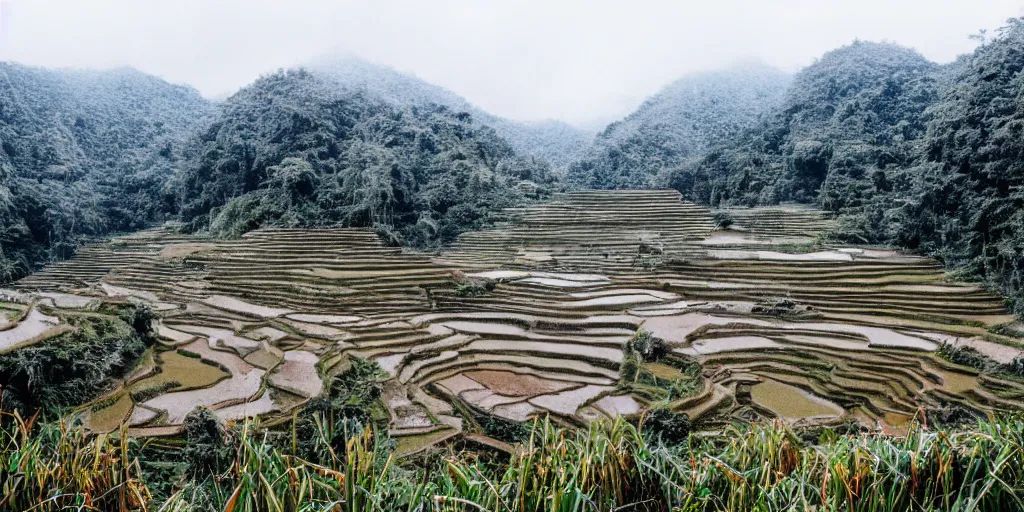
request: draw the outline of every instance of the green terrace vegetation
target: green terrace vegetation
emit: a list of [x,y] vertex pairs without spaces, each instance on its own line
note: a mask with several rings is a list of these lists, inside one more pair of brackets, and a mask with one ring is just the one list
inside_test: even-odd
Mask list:
[[[869,430],[900,432],[921,409],[960,408],[975,416],[1020,408],[1024,384],[999,371],[956,364],[936,353],[943,343],[966,343],[1003,365],[1020,357],[1020,343],[1001,298],[977,286],[949,280],[936,261],[878,248],[835,246],[819,241],[833,224],[822,211],[803,207],[729,208],[730,229],[716,229],[712,212],[681,200],[675,191],[593,191],[558,194],[548,203],[507,209],[507,224],[464,234],[452,248],[433,255],[388,247],[368,229],[259,229],[230,242],[176,232],[171,227],[149,230],[93,246],[72,260],[54,265],[14,284],[26,296],[65,303],[126,300],[110,293],[151,304],[159,321],[158,341],[132,376],[109,393],[124,392],[136,404],[129,415],[122,415],[123,400],[111,412],[99,407],[100,418],[120,416],[137,437],[180,435],[186,414],[200,404],[227,421],[257,416],[276,424],[313,404],[340,362],[354,357],[381,365],[381,406],[372,421],[400,442],[396,453],[404,457],[455,441],[522,441],[522,425],[549,413],[565,424],[581,426],[619,416],[635,419],[649,409],[666,409],[681,422],[712,430],[735,421],[774,418],[805,424],[855,423]],[[662,257],[648,270],[632,263],[642,250]],[[94,288],[68,289],[66,282],[98,281]]]
[[50,312],[59,317],[65,327],[64,332],[26,347],[0,354],[0,389],[3,409],[31,412],[41,409],[53,413],[87,402],[110,387],[114,381],[128,373],[153,341],[146,322],[141,332],[133,324],[138,317],[148,317],[149,313],[128,306],[115,314],[105,314],[56,310]]
[[625,345],[623,361],[620,366],[621,386],[651,402],[667,404],[696,394],[704,386],[699,363],[682,356],[671,355],[664,341],[653,336],[641,328]]
[[[368,229],[260,229],[228,242],[158,228],[118,238],[18,282],[9,294],[22,325],[36,312],[70,328],[0,355],[5,369],[32,369],[4,390],[3,509],[182,510],[679,510],[996,510],[1017,508],[1022,488],[1020,407],[1024,383],[1009,370],[1019,364],[1019,342],[1004,325],[1013,320],[998,297],[972,285],[948,281],[935,261],[872,248],[817,246],[811,251],[788,252],[779,245],[829,228],[819,212],[789,209],[732,210],[734,229],[715,229],[711,211],[681,201],[673,191],[613,191],[560,194],[551,203],[510,210],[508,226],[472,232],[449,252],[429,256],[386,246]],[[641,247],[659,247],[666,261],[641,271],[631,264]],[[498,229],[533,244],[477,236]],[[68,288],[77,276],[91,276],[94,288]],[[460,293],[459,285],[479,287],[487,293]],[[44,372],[52,366],[74,381]]]

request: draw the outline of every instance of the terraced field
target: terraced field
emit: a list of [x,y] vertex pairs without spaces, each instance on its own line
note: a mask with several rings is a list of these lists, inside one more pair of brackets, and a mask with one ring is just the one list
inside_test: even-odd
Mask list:
[[[545,204],[509,211],[505,225],[463,235],[447,253],[425,254],[384,247],[372,232],[356,229],[260,230],[230,242],[176,234],[171,225],[84,248],[75,259],[52,266],[15,284],[0,306],[0,351],[40,341],[60,329],[45,315],[48,308],[89,308],[103,300],[144,301],[159,311],[161,343],[116,391],[86,413],[93,429],[108,430],[127,422],[136,436],[176,434],[185,415],[196,405],[208,406],[229,421],[260,414],[273,422],[320,392],[326,378],[353,357],[375,360],[389,375],[383,396],[401,452],[408,453],[480,427],[477,420],[487,415],[518,421],[549,413],[564,423],[580,424],[615,415],[636,415],[652,405],[666,404],[710,426],[725,420],[776,417],[798,424],[854,420],[873,428],[897,430],[922,409],[957,404],[978,411],[1019,408],[1024,400],[1024,385],[953,365],[934,354],[940,343],[967,343],[1000,363],[1019,357],[1021,340],[996,333],[996,328],[1013,322],[1000,298],[972,285],[948,281],[937,262],[881,249],[832,246],[821,240],[833,224],[822,212],[796,207],[728,210],[730,229],[716,231],[712,213],[665,190],[566,193]],[[624,380],[621,375],[637,361],[625,350],[640,330],[664,341],[669,357],[640,361],[636,379]]]

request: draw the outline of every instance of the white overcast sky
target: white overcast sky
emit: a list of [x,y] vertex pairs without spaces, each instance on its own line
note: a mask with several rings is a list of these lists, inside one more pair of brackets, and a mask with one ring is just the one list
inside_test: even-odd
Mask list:
[[173,82],[190,84],[209,97],[226,96],[266,72],[295,65],[329,52],[345,52],[397,68],[453,90],[490,112],[517,119],[555,118],[578,124],[593,124],[625,115],[648,95],[686,72],[722,67],[738,60],[757,59],[787,70],[798,70],[826,51],[858,39],[894,41],[915,48],[934,61],[947,62],[974,47],[968,36],[983,28],[997,28],[1008,17],[1024,15],[1023,0],[661,0],[475,0],[455,1],[411,0],[0,0],[0,59],[51,67],[113,67],[129,65]]

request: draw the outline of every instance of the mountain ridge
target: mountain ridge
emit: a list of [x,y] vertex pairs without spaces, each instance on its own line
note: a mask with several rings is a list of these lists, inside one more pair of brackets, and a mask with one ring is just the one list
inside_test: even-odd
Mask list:
[[551,119],[525,122],[512,120],[489,113],[458,94],[413,75],[353,57],[322,57],[302,66],[316,73],[321,73],[344,86],[357,89],[363,89],[384,99],[403,106],[438,104],[457,110],[471,113],[478,122],[491,127],[510,142],[516,150],[529,156],[543,159],[558,168],[568,165],[589,143],[594,134],[562,121]]

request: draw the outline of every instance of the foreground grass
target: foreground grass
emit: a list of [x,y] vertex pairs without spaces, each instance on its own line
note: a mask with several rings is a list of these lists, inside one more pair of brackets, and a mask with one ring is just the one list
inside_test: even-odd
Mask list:
[[247,423],[228,433],[229,463],[205,476],[194,474],[176,483],[176,492],[160,503],[152,503],[149,484],[139,462],[140,447],[123,436],[89,437],[64,424],[36,426],[15,416],[7,416],[2,451],[0,510],[310,511],[607,511],[611,510],[672,511],[747,511],[804,510],[868,511],[940,510],[947,511],[1024,510],[1024,424],[1019,417],[988,420],[953,431],[914,428],[903,438],[868,435],[846,436],[826,432],[818,444],[808,445],[784,426],[773,424],[731,428],[712,438],[691,437],[684,445],[669,447],[646,440],[639,429],[622,420],[579,430],[560,429],[543,420],[535,425],[529,440],[506,462],[451,452],[419,468],[402,467],[389,455],[388,440],[363,429],[341,437],[328,421],[319,421],[313,441],[318,448],[301,458],[274,434]]

